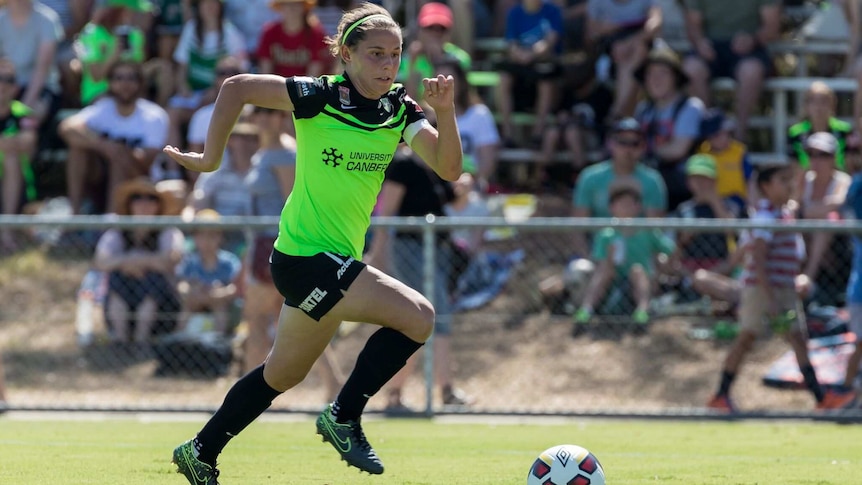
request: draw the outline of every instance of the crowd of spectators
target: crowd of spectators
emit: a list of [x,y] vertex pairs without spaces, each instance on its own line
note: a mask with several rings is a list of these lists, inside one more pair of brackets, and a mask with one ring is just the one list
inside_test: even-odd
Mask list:
[[[781,0],[679,0],[689,49],[675,49],[662,38],[667,3],[656,0],[490,0],[421,2],[391,4],[407,29],[399,79],[413,98],[421,100],[422,78],[437,73],[453,74],[460,88],[456,102],[468,176],[459,186],[463,197],[457,207],[440,205],[438,213],[472,213],[485,195],[512,188],[499,161],[503,148],[529,149],[534,169],[527,187],[533,191],[560,184],[570,190],[573,217],[633,217],[744,218],[758,197],[749,154],[752,115],[758,110],[765,79],[776,72],[768,47],[782,36]],[[6,0],[0,10],[0,146],[3,214],[16,213],[40,196],[32,168],[40,153],[58,141],[66,150],[65,191],[74,214],[133,214],[168,213],[161,192],[143,184],[174,180],[185,195],[177,212],[191,217],[203,210],[226,216],[276,215],[293,184],[295,148],[291,118],[262,108],[243,114],[230,137],[221,169],[209,174],[187,173],[159,153],[164,144],[201,151],[218,87],[230,76],[246,72],[317,76],[340,70],[324,42],[348,0]],[[108,231],[97,244],[96,265],[110,274],[109,319],[117,340],[144,340],[159,323],[152,315],[167,307],[183,309],[184,320],[199,307],[216,312],[219,329],[229,326],[223,303],[232,284],[273,303],[257,305],[245,316],[251,336],[248,367],[264,356],[277,299],[260,267],[273,234],[261,234],[248,248],[245,234],[198,232],[187,238],[204,246],[217,239],[222,249],[244,259],[242,278],[235,275],[220,283],[218,297],[204,297],[188,280],[182,237],[175,232]],[[622,277],[633,291],[635,321],[647,321],[648,301],[658,286],[657,274],[671,272],[683,285],[703,294],[728,295],[726,280],[739,266],[741,246],[734,234],[666,234],[647,233],[621,239],[646,241],[630,259],[618,234],[578,235],[572,244],[572,255],[594,259],[600,273],[576,317],[583,324],[599,306],[605,287]],[[814,82],[803,98],[801,117],[786,132],[799,189],[793,196],[802,218],[839,219],[858,142],[858,95],[851,124],[837,118],[837,95],[824,83]],[[809,239],[804,274],[812,281],[815,295],[837,295],[847,277],[847,238],[818,234]],[[714,98],[710,83],[721,76],[736,80],[733,99],[724,104]],[[473,70],[497,72],[500,81],[481,93],[468,84]],[[165,278],[174,283],[187,277],[175,294],[155,297],[145,290]],[[506,45],[496,58],[476,47],[476,38],[501,37]],[[852,49],[857,49],[860,21],[856,1],[847,8]],[[19,248],[18,234],[0,230],[1,251],[8,254]],[[862,78],[855,55],[848,54],[843,72]],[[669,269],[645,263],[661,253],[671,254]],[[211,266],[225,259],[212,251],[194,261]],[[561,153],[569,169],[563,177],[550,169]],[[131,278],[150,282],[136,290],[120,290]],[[533,115],[523,133],[515,115],[521,111]],[[480,243],[461,238],[468,254]],[[118,258],[121,252],[135,252],[135,258]]]

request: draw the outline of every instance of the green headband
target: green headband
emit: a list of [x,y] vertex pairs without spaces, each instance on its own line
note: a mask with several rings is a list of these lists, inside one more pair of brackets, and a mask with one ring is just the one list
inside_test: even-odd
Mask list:
[[343,45],[345,45],[347,40],[350,35],[357,27],[361,25],[369,19],[380,18],[391,20],[391,18],[387,15],[381,14],[373,14],[361,18],[349,26],[344,32],[341,43]]

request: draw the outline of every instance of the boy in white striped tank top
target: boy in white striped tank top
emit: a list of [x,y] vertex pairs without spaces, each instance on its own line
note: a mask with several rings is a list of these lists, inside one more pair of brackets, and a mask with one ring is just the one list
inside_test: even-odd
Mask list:
[[[725,412],[735,411],[730,398],[730,387],[745,356],[750,352],[757,337],[769,330],[784,337],[793,349],[806,385],[815,397],[818,409],[836,409],[845,405],[843,396],[833,391],[825,391],[819,383],[807,353],[807,330],[802,303],[797,294],[796,286],[806,284],[801,271],[805,252],[804,243],[799,232],[755,229],[744,234],[740,243],[746,250],[744,270],[741,276],[742,290],[738,313],[740,331],[725,360],[718,392],[708,403],[708,407]],[[794,191],[794,168],[790,165],[761,167],[755,178],[761,197],[751,218],[754,223],[783,222],[793,224],[794,215],[787,205]]]

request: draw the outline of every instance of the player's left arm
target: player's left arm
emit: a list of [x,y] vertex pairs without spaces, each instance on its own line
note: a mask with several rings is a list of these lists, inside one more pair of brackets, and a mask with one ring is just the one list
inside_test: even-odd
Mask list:
[[428,124],[418,131],[410,144],[413,150],[442,178],[448,181],[456,181],[462,173],[462,146],[455,115],[454,98],[455,85],[452,76],[446,76],[439,75],[435,78],[423,78],[425,102],[436,112],[437,122],[437,129]]

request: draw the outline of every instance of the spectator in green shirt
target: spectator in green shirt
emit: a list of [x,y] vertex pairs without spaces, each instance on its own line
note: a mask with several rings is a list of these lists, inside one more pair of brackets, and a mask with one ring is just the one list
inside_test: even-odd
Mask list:
[[106,0],[104,7],[96,12],[92,21],[85,26],[76,43],[76,51],[82,66],[81,95],[81,103],[85,106],[89,105],[97,98],[107,92],[109,83],[107,77],[108,68],[118,60],[142,63],[145,59],[145,34],[140,28],[131,25],[132,17],[135,12],[149,12],[153,9],[149,0]]
[[[29,157],[36,145],[36,132],[37,122],[31,109],[19,101],[15,100],[17,90],[17,78],[14,64],[8,59],[0,58],[0,172],[2,200],[2,214],[14,214],[18,212],[24,193],[29,201],[35,198],[34,176],[29,163]],[[0,254],[15,252],[18,247],[11,230],[4,229],[0,231]]]
[[[588,286],[579,310],[575,313],[573,335],[579,335],[592,317],[595,307],[614,314],[625,310],[634,299],[634,310],[630,317],[641,331],[649,321],[648,311],[654,272],[654,260],[660,254],[672,254],[675,250],[675,242],[657,229],[632,229],[608,227],[597,233],[593,243],[592,258],[596,263],[596,271]],[[610,210],[613,217],[624,219],[637,217],[642,213],[640,189],[634,184],[627,182],[618,182],[610,188],[609,198]]]

